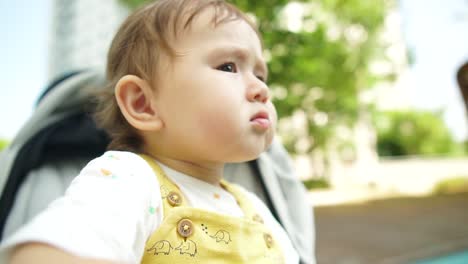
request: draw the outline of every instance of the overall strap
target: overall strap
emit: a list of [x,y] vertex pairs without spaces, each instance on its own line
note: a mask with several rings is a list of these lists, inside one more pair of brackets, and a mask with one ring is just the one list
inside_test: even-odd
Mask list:
[[226,190],[233,195],[238,203],[239,206],[243,212],[245,218],[258,222],[263,223],[263,219],[261,217],[257,212],[252,203],[247,197],[246,195],[246,191],[243,191],[240,186],[236,185],[238,184],[229,183],[226,181],[222,180],[221,182],[221,186]]
[[160,186],[160,190],[163,207],[164,215],[167,215],[168,211],[172,208],[176,207],[187,206],[187,203],[185,198],[180,190],[180,188],[168,178],[166,174],[161,167],[153,158],[149,156],[144,154],[139,154],[149,165],[153,170],[153,171],[156,176]]

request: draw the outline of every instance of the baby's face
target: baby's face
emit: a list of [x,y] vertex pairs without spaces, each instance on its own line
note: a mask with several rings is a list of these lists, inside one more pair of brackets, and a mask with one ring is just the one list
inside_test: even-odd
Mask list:
[[215,27],[210,23],[212,11],[208,10],[198,15],[189,28],[179,35],[174,46],[176,52],[181,55],[174,58],[168,71],[158,83],[158,95],[155,99],[160,114],[165,124],[165,140],[170,140],[176,155],[189,160],[194,159],[217,162],[236,162],[254,159],[269,146],[273,138],[277,118],[275,109],[271,101],[269,89],[265,82],[267,77],[267,69],[262,54],[262,49],[258,36],[248,23],[240,19],[220,24]]

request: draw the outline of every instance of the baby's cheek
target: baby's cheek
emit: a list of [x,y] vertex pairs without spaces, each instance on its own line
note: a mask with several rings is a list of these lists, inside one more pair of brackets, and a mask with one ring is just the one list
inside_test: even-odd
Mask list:
[[269,148],[268,147],[272,144],[273,139],[275,135],[275,128],[273,125],[272,128],[268,133],[265,141],[265,150]]
[[276,109],[273,104],[273,103],[270,102],[268,105],[268,106],[270,113],[270,118],[272,126],[273,131],[274,130],[276,129],[277,121],[277,114]]
[[200,117],[200,130],[204,132],[204,136],[209,138],[210,140],[217,141],[228,141],[232,140],[235,129],[236,130],[232,120],[229,115],[218,113],[209,112],[211,113],[204,115]]
[[275,108],[273,104],[270,101],[270,103],[268,106],[270,113],[271,127],[269,131],[268,132],[266,139],[266,148],[268,148],[271,144],[276,133],[277,119],[277,113]]

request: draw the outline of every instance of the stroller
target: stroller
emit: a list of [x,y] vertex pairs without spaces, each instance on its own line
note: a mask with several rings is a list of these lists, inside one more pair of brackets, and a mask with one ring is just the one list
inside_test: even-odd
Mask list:
[[[45,208],[53,200],[63,194],[72,180],[88,162],[104,153],[109,142],[109,138],[105,132],[97,128],[90,114],[94,106],[90,94],[104,86],[105,80],[103,73],[94,69],[87,69],[68,73],[51,83],[38,100],[36,110],[11,143],[0,155],[0,240],[10,235]],[[261,198],[288,233],[301,258],[301,263],[315,263],[314,252],[314,220],[303,185],[295,176],[287,153],[279,142],[274,141],[270,149],[254,161],[236,164],[227,164],[225,173],[226,179],[240,184]]]

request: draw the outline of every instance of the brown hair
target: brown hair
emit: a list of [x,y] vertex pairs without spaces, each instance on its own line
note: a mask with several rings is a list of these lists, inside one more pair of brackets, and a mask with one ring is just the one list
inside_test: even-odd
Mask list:
[[97,106],[95,118],[98,125],[109,133],[111,141],[107,149],[122,150],[127,150],[141,153],[143,141],[137,131],[125,119],[118,107],[114,94],[114,88],[121,77],[130,74],[135,75],[147,81],[154,87],[161,63],[161,54],[167,55],[170,59],[177,54],[171,46],[170,39],[175,39],[181,29],[186,29],[192,22],[196,16],[209,7],[214,9],[214,15],[212,21],[214,26],[231,21],[240,19],[246,21],[257,33],[261,39],[256,27],[252,21],[236,7],[221,0],[159,0],[147,4],[132,13],[122,24],[114,38],[108,53],[106,73],[108,84],[105,88],[97,97]]

